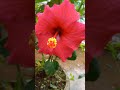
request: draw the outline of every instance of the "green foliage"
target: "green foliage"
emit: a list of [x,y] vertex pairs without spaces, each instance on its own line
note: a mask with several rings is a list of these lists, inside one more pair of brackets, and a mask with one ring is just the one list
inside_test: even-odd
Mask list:
[[85,45],[86,44],[82,43],[80,45],[81,50],[84,52],[85,50]]
[[40,61],[41,60],[35,60],[35,74],[39,73],[39,71],[43,70],[43,67]]
[[35,60],[35,74],[37,74],[44,69],[45,59],[44,55],[42,53],[42,61],[40,60]]
[[112,42],[108,43],[106,47],[104,48],[107,50],[111,53],[114,59],[117,60],[117,56],[120,49],[120,43],[110,43]]
[[[38,59],[36,62],[36,68],[35,69],[37,74],[40,70],[45,70],[46,74],[51,75],[53,75],[56,71],[57,70],[59,65],[58,62],[52,59],[53,60],[49,59],[48,61],[45,61],[45,59],[43,56],[42,61],[41,63]],[[37,14],[39,12],[43,12],[44,11],[44,7],[46,4],[50,6],[51,8],[53,5],[54,4],[58,4],[62,3],[63,0],[36,0],[35,3],[35,13]],[[75,6],[76,11],[78,11],[80,13],[81,17],[81,18],[84,22],[85,14],[85,0],[70,0]],[[68,60],[76,60],[77,57],[76,52],[75,50],[72,55],[72,57],[69,57]],[[85,48],[85,45],[83,44],[81,44],[82,52]],[[73,77],[71,73],[71,80],[75,79],[74,78],[74,75]],[[38,49],[38,47],[36,46],[37,51]],[[37,19],[36,17],[36,21],[37,23]],[[37,46],[37,43],[36,44]]]
[[56,71],[57,70],[58,70],[59,65],[57,61],[53,61],[49,60],[45,62],[44,69],[46,73],[46,74],[51,76],[52,74],[53,76]]
[[72,54],[72,57],[68,58],[68,60],[76,60],[77,57],[76,52],[75,50]]
[[76,10],[80,13],[81,19],[85,18],[85,0],[75,0],[74,2]]
[[43,2],[48,0],[35,0],[35,3],[38,3]]
[[41,4],[37,3],[35,5],[35,13],[37,14],[39,12],[43,12],[44,10],[44,5],[39,5]]
[[42,56],[42,61],[38,60],[36,60],[35,65],[35,74],[38,74],[39,72],[44,70],[47,75],[51,76],[55,74],[56,70],[58,70],[59,64],[56,60],[55,62],[56,58],[55,59],[51,58],[53,56],[50,56],[49,60],[45,61],[47,60],[45,58],[43,54]]
[[43,12],[44,10],[44,4],[46,3],[43,3],[48,1],[46,0],[35,0],[35,13],[37,14],[39,12]]
[[74,76],[71,72],[70,75],[69,79],[73,81],[74,81]]

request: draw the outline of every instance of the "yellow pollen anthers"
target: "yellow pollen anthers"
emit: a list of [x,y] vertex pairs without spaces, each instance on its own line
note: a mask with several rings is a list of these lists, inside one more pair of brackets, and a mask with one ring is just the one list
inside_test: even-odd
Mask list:
[[55,48],[57,46],[57,42],[56,38],[52,37],[48,39],[47,45],[51,48]]

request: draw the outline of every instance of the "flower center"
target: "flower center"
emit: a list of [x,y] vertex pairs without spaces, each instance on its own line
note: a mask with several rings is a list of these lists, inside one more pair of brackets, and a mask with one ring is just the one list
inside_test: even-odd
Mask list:
[[48,40],[47,44],[49,48],[55,48],[57,46],[57,42],[56,37],[58,34],[58,32],[56,32],[54,36],[48,39]]

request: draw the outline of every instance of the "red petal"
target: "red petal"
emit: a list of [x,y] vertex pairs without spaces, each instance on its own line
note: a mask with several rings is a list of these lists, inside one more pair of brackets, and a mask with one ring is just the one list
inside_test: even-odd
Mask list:
[[81,41],[85,39],[85,25],[81,23],[77,22],[73,23],[66,29],[70,31],[65,32],[61,38],[66,42],[69,46],[70,47],[75,50],[77,49],[81,42]]
[[35,30],[37,34],[43,33],[46,32],[51,32],[51,33],[55,30],[53,30],[57,25],[56,20],[52,12],[51,11],[49,6],[45,6],[45,10],[44,13],[40,14],[42,13],[38,13],[37,15],[38,17],[38,21],[36,25],[35,26]]
[[59,22],[59,25],[63,27],[65,27],[74,22],[78,20],[80,17],[79,13],[75,10],[74,5],[75,4],[71,4],[69,0],[64,0],[62,4],[58,5],[54,5],[51,9],[54,14],[56,18]]
[[61,40],[60,40],[57,45],[57,47],[53,50],[53,54],[59,57],[59,59],[60,57],[62,61],[65,62],[68,57],[71,57],[74,50],[71,48],[69,46],[65,41]]
[[46,54],[50,54],[51,56],[52,52],[53,49],[49,48],[47,45],[48,38],[51,38],[52,36],[49,32],[48,33],[42,34],[37,34],[38,41],[38,45],[40,50],[38,51],[45,53]]

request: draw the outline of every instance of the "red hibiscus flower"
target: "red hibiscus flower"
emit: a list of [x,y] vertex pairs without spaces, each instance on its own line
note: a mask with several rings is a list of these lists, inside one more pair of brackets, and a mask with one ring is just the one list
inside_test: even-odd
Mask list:
[[46,54],[55,55],[62,59],[62,61],[65,61],[67,58],[72,56],[72,52],[77,49],[77,48],[83,39],[84,41],[85,36],[84,31],[85,33],[85,25],[77,21],[81,18],[80,17],[79,13],[75,10],[74,5],[69,2],[69,0],[64,0],[64,2],[62,4],[58,5],[52,5],[54,6],[50,8],[50,7],[46,5],[43,13],[37,13],[38,21],[35,26],[35,30],[38,41],[39,51],[44,53]]
[[4,1],[0,2],[0,10],[1,8],[0,17],[0,23],[2,23],[5,27],[5,29],[8,33],[8,39],[6,45],[6,47],[10,53],[10,55],[7,59],[8,63],[13,64],[19,64],[23,66],[30,67],[34,67],[34,52],[31,48],[31,41],[29,41],[30,36],[32,32],[34,29],[34,5],[33,7],[34,0],[2,0]]

